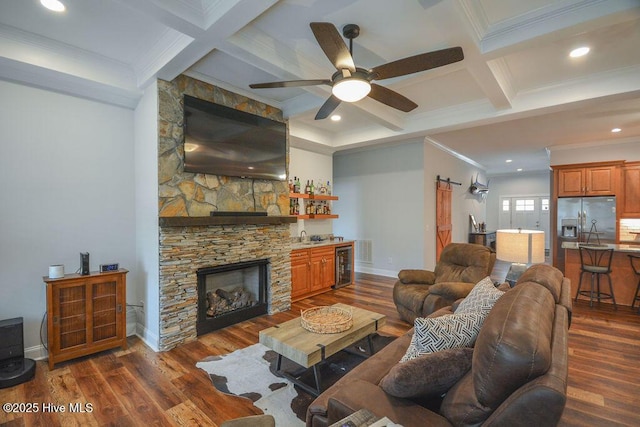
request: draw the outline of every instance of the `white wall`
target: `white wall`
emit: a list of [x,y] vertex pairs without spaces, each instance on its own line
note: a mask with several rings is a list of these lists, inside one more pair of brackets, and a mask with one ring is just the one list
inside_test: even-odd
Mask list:
[[424,195],[423,142],[414,140],[406,142],[400,142],[392,148],[380,148],[348,153],[337,153],[334,157],[334,192],[341,197],[334,210],[341,217],[334,221],[334,233],[349,239],[363,240],[372,239],[373,264],[356,264],[356,270],[394,277],[401,268],[418,268],[423,265]]
[[159,335],[159,239],[158,209],[158,105],[157,82],[153,82],[146,90],[135,111],[135,171],[136,243],[137,267],[136,280],[140,285],[137,290],[135,305],[143,301],[144,309],[138,308],[138,328],[137,333],[148,345],[157,350]]
[[452,215],[452,242],[468,242],[468,234],[470,230],[469,214],[473,214],[478,222],[486,222],[486,201],[479,196],[473,195],[469,192],[470,183],[477,178],[480,183],[487,184],[487,179],[482,170],[426,141],[424,151],[424,220],[425,224],[424,231],[424,267],[431,270],[436,266],[436,181],[438,174],[443,180],[448,178],[463,185],[452,185],[453,190],[451,211]]
[[[120,266],[131,270],[131,276],[135,277],[135,214],[133,152],[133,112],[127,109],[11,83],[0,81],[0,180],[2,187],[2,206],[0,210],[0,319],[23,316],[26,355],[35,358],[43,356],[40,339],[40,326],[46,307],[45,285],[42,278],[48,275],[48,265],[63,264],[66,273],[74,273],[80,266],[79,252],[90,252],[90,268],[96,271],[100,263],[119,262]],[[135,301],[136,280],[128,280],[127,302]]]
[[[314,180],[314,184],[317,180],[330,181],[333,186],[333,160],[332,156],[313,152],[297,148],[290,147],[289,177],[293,179],[294,175],[299,178],[304,192],[304,186],[307,180]],[[308,236],[329,234],[333,232],[333,220],[298,220],[296,224],[290,226],[291,237],[296,237],[300,236],[301,231],[305,230]],[[341,200],[332,202],[332,209],[336,209],[341,202],[342,198],[339,193],[335,193]]]
[[551,195],[551,171],[542,172],[518,173],[499,175],[490,177],[490,190],[487,199],[487,229],[492,230],[497,230],[499,226],[500,202],[501,197],[508,197],[522,195]]

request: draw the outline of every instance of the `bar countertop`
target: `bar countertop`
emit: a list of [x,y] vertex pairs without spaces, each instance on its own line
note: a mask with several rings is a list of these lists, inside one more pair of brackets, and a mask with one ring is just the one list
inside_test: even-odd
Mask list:
[[610,249],[610,248],[614,249],[614,252],[620,252],[640,254],[640,245],[628,244],[590,244],[574,242],[562,242],[562,249],[572,249],[577,250],[579,246],[583,246],[598,247]]

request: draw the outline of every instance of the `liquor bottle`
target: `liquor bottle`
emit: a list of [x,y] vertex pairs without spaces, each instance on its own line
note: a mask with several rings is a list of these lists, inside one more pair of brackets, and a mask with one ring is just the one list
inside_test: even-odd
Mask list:
[[308,179],[305,187],[305,194],[311,194],[311,187],[309,183],[309,181]]
[[314,184],[313,180],[311,180],[311,181],[310,190],[309,194],[312,195],[314,195],[314,189],[315,191]]
[[300,180],[296,177],[294,177],[294,192],[296,193],[300,193],[301,189],[301,187]]
[[294,192],[294,184],[292,179],[290,177],[288,184],[289,188],[289,192],[292,193]]
[[333,194],[331,192],[331,188],[330,181],[327,181],[326,187],[326,191],[328,195],[329,195]]

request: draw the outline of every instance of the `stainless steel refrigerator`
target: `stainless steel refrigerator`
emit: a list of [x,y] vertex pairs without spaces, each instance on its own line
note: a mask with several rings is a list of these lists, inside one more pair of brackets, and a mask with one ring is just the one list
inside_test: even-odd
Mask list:
[[564,273],[565,259],[565,252],[561,244],[566,241],[577,242],[588,242],[592,244],[616,243],[616,197],[605,197],[559,198],[557,212],[557,260],[558,266]]

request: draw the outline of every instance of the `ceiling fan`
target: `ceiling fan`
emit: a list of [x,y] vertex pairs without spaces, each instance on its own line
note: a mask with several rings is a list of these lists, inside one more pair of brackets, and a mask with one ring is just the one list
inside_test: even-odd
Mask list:
[[359,35],[361,29],[355,24],[348,24],[343,27],[343,36],[349,40],[349,49],[346,45],[335,26],[331,23],[313,22],[310,26],[319,45],[337,70],[330,79],[298,80],[250,84],[249,88],[265,88],[292,87],[319,85],[327,85],[332,86],[332,94],[322,106],[314,118],[318,120],[328,117],[342,101],[353,102],[360,100],[367,96],[389,106],[404,112],[408,112],[416,108],[417,104],[397,92],[372,82],[374,80],[381,80],[410,74],[435,68],[460,61],[464,58],[462,47],[454,47],[412,56],[375,67],[369,70],[355,66],[352,55],[353,51],[353,39]]

